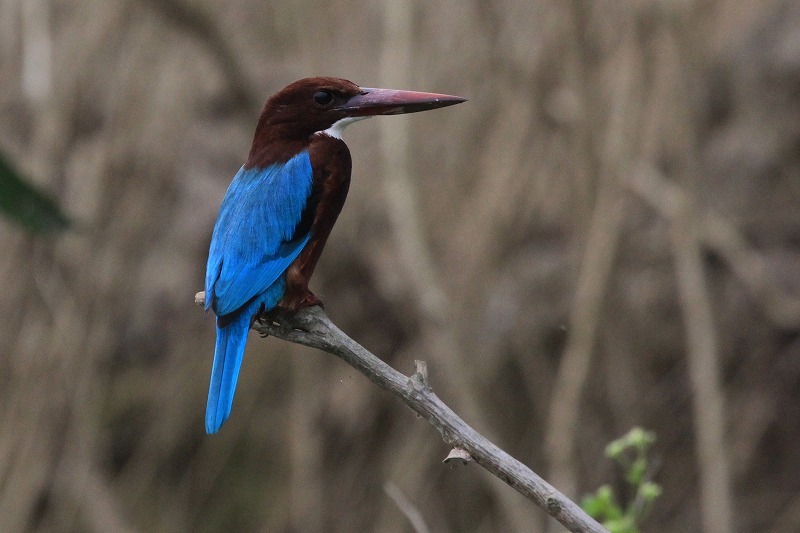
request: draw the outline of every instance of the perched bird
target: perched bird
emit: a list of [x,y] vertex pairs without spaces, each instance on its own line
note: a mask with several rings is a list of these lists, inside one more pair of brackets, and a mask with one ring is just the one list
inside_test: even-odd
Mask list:
[[216,314],[217,337],[206,414],[206,432],[216,433],[230,413],[249,328],[257,317],[269,311],[291,312],[322,303],[307,287],[323,248],[346,198],[350,182],[351,156],[341,137],[344,128],[355,121],[372,116],[418,112],[456,104],[466,100],[456,96],[386,89],[363,88],[343,79],[316,77],[294,82],[268,99],[260,116],[248,158],[231,183],[222,203],[212,236],[205,280],[206,307]]

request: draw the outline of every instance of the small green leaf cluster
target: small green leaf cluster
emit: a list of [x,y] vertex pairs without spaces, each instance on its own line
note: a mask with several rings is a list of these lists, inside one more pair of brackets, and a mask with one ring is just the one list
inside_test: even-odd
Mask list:
[[611,442],[605,449],[605,455],[619,464],[625,472],[625,479],[630,486],[633,497],[625,508],[619,503],[610,485],[603,485],[593,494],[586,496],[581,503],[582,508],[591,516],[600,521],[612,533],[638,533],[642,523],[652,509],[653,503],[661,494],[662,490],[659,485],[647,479],[650,466],[647,455],[648,450],[656,441],[655,433],[635,426],[624,436]]

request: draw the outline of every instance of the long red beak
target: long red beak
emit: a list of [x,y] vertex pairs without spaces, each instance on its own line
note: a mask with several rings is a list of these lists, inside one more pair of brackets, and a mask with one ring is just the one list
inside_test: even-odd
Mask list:
[[449,95],[411,91],[373,88],[362,88],[362,93],[351,98],[338,109],[353,117],[362,116],[387,115],[411,113],[439,108],[466,102],[465,98]]

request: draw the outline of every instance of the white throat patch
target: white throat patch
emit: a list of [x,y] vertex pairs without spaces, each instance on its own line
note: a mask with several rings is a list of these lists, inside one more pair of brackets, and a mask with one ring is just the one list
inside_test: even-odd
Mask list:
[[370,117],[368,116],[363,116],[359,117],[347,117],[339,120],[325,130],[319,131],[315,133],[329,136],[338,139],[342,139],[342,134],[345,127],[353,123]]

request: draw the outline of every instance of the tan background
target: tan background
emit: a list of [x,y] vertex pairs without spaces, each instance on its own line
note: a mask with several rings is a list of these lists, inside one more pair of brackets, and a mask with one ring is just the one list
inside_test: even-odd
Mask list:
[[413,116],[376,118],[346,131],[355,165],[350,196],[312,283],[338,325],[398,369],[411,373],[414,359],[427,360],[434,390],[472,425],[575,498],[607,482],[624,490],[619,471],[602,455],[604,444],[638,424],[658,432],[653,478],[665,488],[646,531],[795,531],[800,519],[800,13],[796,1],[508,0],[274,2],[189,0],[0,0],[0,147],[55,196],[78,223],[60,239],[33,238],[0,220],[0,531],[410,531],[409,524],[383,487],[390,482],[415,506],[433,531],[536,531],[548,528],[544,513],[476,466],[452,470],[439,463],[448,451],[436,433],[402,405],[331,356],[252,335],[232,416],[218,437],[203,434],[203,417],[213,345],[213,321],[191,302],[202,285],[209,236],[224,190],[246,155],[260,107],[267,96],[304,75],[337,75],[360,83],[468,96],[468,104]]

